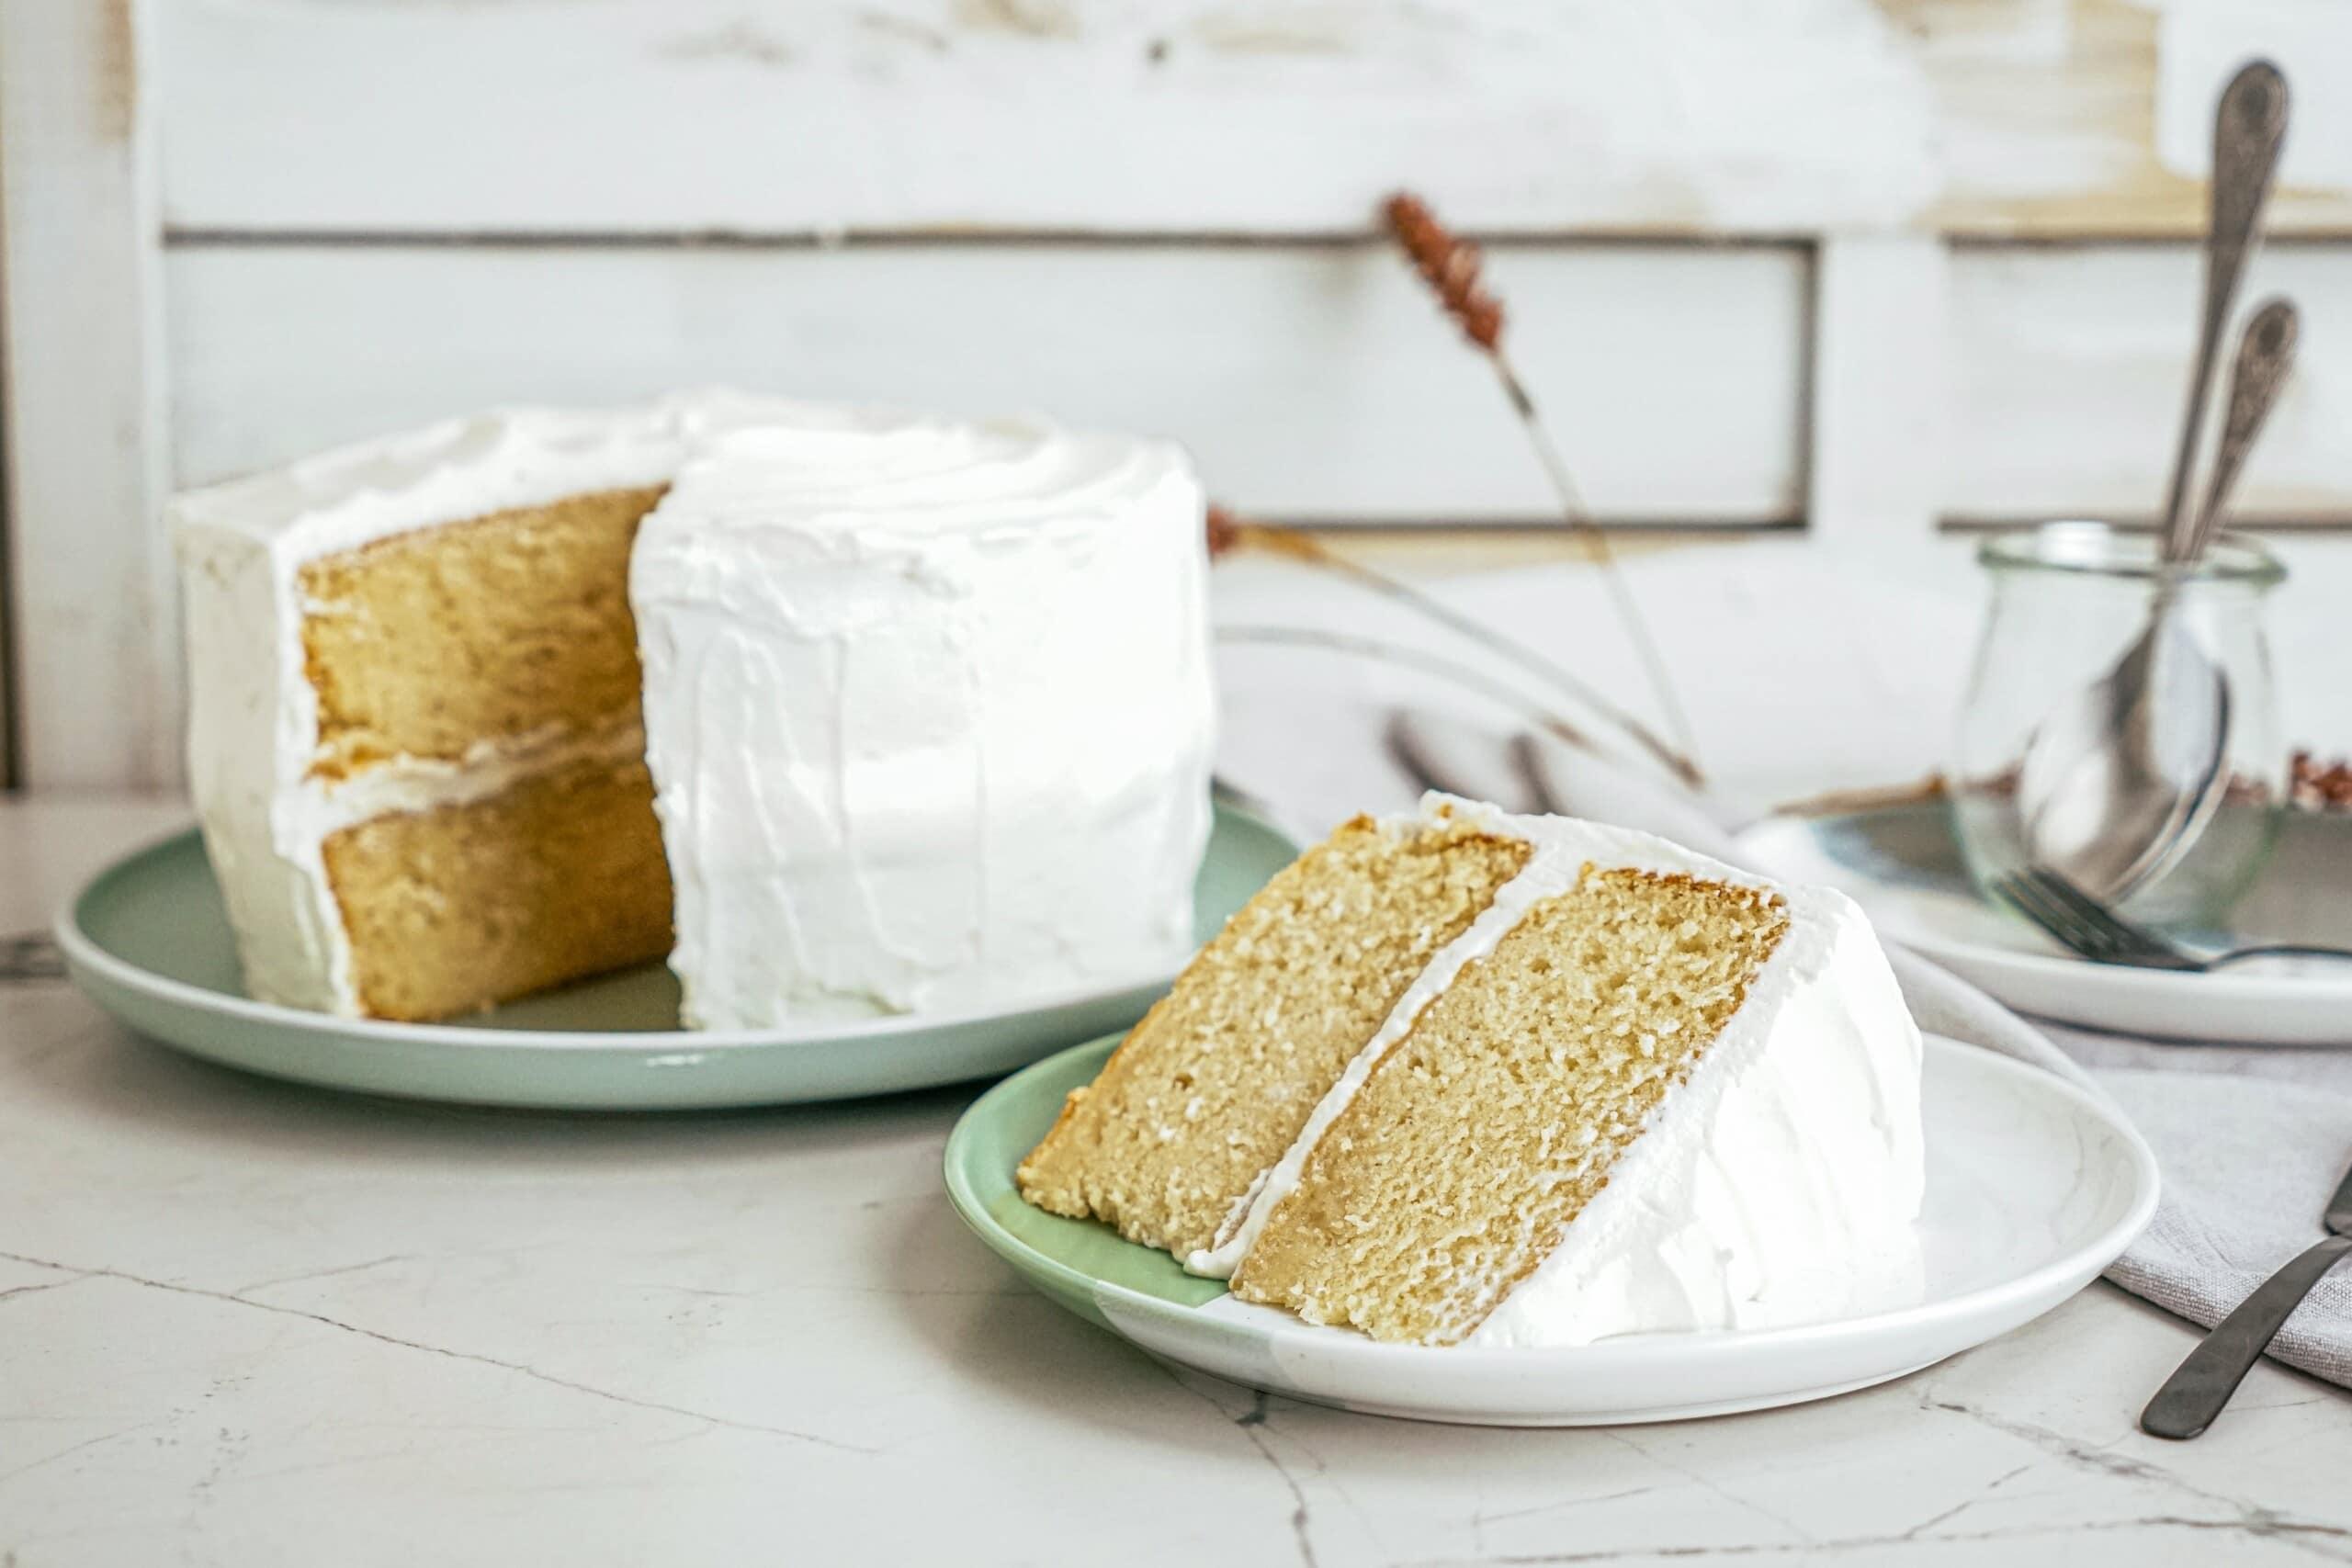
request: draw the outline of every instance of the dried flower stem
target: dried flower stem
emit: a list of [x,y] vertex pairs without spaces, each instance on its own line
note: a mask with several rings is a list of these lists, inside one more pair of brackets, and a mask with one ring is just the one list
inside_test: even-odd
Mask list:
[[1478,247],[1450,233],[1420,198],[1401,192],[1390,197],[1384,209],[1393,233],[1420,274],[1474,344],[1491,353],[1498,348],[1504,320],[1502,306],[1480,284],[1483,255]]
[[1469,341],[1487,357],[1526,433],[1561,506],[1565,521],[1578,533],[1604,580],[1676,742],[1668,750],[1677,773],[1694,784],[1701,781],[1693,734],[1665,665],[1604,531],[1593,522],[1567,467],[1533,400],[1502,347],[1503,309],[1481,283],[1482,254],[1476,246],[1448,231],[1424,201],[1401,192],[1390,198],[1384,210],[1392,233]]
[[1524,693],[1475,667],[1414,647],[1355,634],[1305,627],[1243,626],[1219,627],[1215,635],[1219,643],[1306,648],[1369,659],[1432,674],[1478,693],[1517,712],[1525,721],[1577,748],[1596,750],[1590,738],[1560,716],[1533,702]]
[[[1702,782],[1692,763],[1650,732],[1636,719],[1559,665],[1536,651],[1405,582],[1329,549],[1320,541],[1299,530],[1240,519],[1223,506],[1209,508],[1208,529],[1212,555],[1253,546],[1327,570],[1395,601],[1510,660],[1623,730],[1676,776],[1698,788]],[[1556,732],[1568,733],[1563,722],[1552,718],[1549,726]],[[1590,748],[1589,738],[1569,734],[1576,744]]]

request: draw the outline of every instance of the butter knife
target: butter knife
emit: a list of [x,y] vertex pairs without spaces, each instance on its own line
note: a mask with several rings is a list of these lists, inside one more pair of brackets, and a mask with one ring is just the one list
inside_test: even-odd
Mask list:
[[2329,1235],[2282,1267],[2233,1310],[2190,1352],[2143,1412],[2140,1426],[2151,1435],[2174,1439],[2194,1438],[2209,1427],[2285,1322],[2322,1278],[2352,1252],[2352,1170],[2348,1170],[2327,1204],[2322,1222]]

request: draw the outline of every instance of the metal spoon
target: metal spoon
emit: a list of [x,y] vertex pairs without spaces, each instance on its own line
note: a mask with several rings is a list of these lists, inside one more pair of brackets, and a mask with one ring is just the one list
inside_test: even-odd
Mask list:
[[[2145,723],[2148,730],[2127,730],[2110,764],[2120,769],[2145,757],[2160,763],[2153,778],[2140,781],[2142,799],[2167,804],[2171,815],[2145,842],[2093,838],[2073,855],[2073,869],[2057,862],[2047,842],[2036,842],[2037,863],[2073,875],[2107,865],[2118,889],[2103,896],[2119,900],[2133,887],[2162,878],[2193,847],[2227,795],[2228,774],[2223,765],[2232,708],[2228,685],[2187,624],[2177,604],[2178,584],[2220,530],[2231,491],[2290,369],[2299,334],[2299,316],[2291,301],[2273,298],[2256,310],[2240,338],[2222,436],[2202,505],[2195,517],[2187,558],[2160,570],[2148,629],[2124,657],[2109,681],[2143,694],[2145,702],[2123,709],[2125,724]],[[2057,839],[2068,829],[2088,835],[2096,827],[2064,819],[2061,811],[2105,802],[2085,795],[2068,802],[2051,801],[2035,821],[2043,840]],[[2188,788],[2167,787],[2186,779]]]
[[[2188,544],[2181,570],[2191,570],[2221,530],[2230,493],[2290,370],[2299,337],[2299,314],[2290,300],[2274,297],[2258,309],[2242,333],[2233,368],[2228,412],[2206,496]],[[2204,766],[2199,789],[2188,798],[2181,822],[2161,837],[2126,874],[2126,889],[2162,878],[2192,849],[2226,796],[2229,692],[2223,683],[2217,710],[2222,733],[2214,739],[2209,763],[2201,753],[2185,757],[2188,767]],[[2161,576],[2154,615],[2168,629],[2163,644],[2186,664],[2188,680],[2201,677],[2200,665],[2220,675],[2194,637],[2187,634],[2177,604],[2177,576]]]
[[2293,364],[2300,335],[2300,313],[2290,299],[2274,296],[2256,308],[2242,333],[2233,366],[2227,410],[2215,463],[2188,548],[2187,559],[2199,559],[2222,527],[2226,504],[2246,457],[2264,426]]
[[[2287,119],[2287,85],[2276,66],[2258,61],[2242,69],[2224,90],[2216,115],[2211,219],[2205,251],[2205,296],[2197,360],[2167,498],[2158,579],[2146,627],[2107,676],[2052,714],[2030,736],[2018,780],[2018,804],[2030,855],[2099,897],[2117,901],[2172,864],[2193,844],[2226,791],[2225,756],[2231,702],[2224,674],[2172,612],[2177,581],[2210,533],[2189,505],[2192,476],[2218,352],[2273,179]],[[2222,491],[2235,473],[2214,476]]]

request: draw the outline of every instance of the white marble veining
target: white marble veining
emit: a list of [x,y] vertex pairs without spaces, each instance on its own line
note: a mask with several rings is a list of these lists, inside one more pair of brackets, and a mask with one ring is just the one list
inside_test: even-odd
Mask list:
[[[1391,1564],[1743,1562],[2257,1564],[2352,1560],[2352,1396],[2266,1363],[2207,1438],[2172,1446],[2136,1434],[2132,1412],[2192,1340],[2188,1327],[2101,1284],[2019,1332],[1894,1384],[1806,1407],[1673,1426],[1554,1432],[1442,1428],[1334,1413],[1170,1371],[1035,1295],[960,1230],[939,1192],[940,1145],[969,1090],[773,1113],[620,1120],[452,1111],[308,1092],[203,1066],[133,1041],[60,983],[0,987],[0,1565],[820,1562]],[[91,866],[185,818],[176,806],[0,805],[0,931],[33,926]]]

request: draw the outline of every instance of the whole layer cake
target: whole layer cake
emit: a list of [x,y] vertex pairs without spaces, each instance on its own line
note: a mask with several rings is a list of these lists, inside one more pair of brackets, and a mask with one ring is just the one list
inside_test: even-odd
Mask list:
[[1049,1212],[1108,1221],[1130,1239],[1170,1251],[1195,1272],[1231,1278],[1233,1294],[1387,1341],[1489,1346],[1568,1345],[1625,1333],[1795,1325],[1897,1304],[1917,1293],[1923,1170],[1919,1036],[1867,920],[1833,890],[1777,886],[1645,834],[1431,796],[1419,814],[1351,822],[1276,877],[1197,957],[1019,1169],[1023,1195]]
[[174,506],[188,605],[194,793],[254,996],[295,1006],[396,1019],[444,1018],[597,972],[670,956],[690,1023],[709,1028],[983,1006],[1166,974],[1190,948],[1190,884],[1205,839],[1211,728],[1201,492],[1181,452],[1162,443],[1068,433],[1036,419],[964,423],[710,393],[609,412],[504,412],[363,445],[181,498]]

